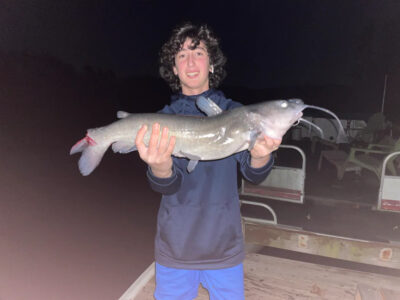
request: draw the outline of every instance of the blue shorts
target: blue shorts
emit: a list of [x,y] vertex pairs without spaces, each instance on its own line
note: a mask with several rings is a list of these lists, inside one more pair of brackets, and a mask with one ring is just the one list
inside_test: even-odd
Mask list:
[[158,300],[191,300],[197,297],[200,282],[203,287],[207,289],[210,295],[210,300],[244,300],[244,286],[243,265],[242,263],[236,266],[229,268],[213,270],[195,270],[177,269],[166,267],[156,263],[156,287],[154,297]]

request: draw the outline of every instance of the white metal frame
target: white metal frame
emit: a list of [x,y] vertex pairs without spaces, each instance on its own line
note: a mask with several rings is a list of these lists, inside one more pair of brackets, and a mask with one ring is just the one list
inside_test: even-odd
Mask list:
[[389,191],[389,189],[392,190],[392,194],[394,189],[397,190],[393,193],[397,193],[397,195],[398,199],[392,199],[399,202],[399,207],[400,205],[400,176],[386,175],[386,166],[389,160],[395,156],[400,155],[400,151],[395,151],[397,152],[393,152],[386,156],[383,162],[382,169],[380,185],[378,197],[378,202],[377,209],[383,211],[387,211],[396,212],[400,213],[400,209],[398,210],[392,210],[383,208],[382,204],[382,200],[384,193]]
[[271,220],[256,218],[242,216],[242,219],[246,222],[252,222],[264,224],[270,224],[277,225],[277,216],[275,212],[269,205],[262,203],[251,201],[246,200],[242,200],[240,199],[241,204],[249,205],[258,206],[262,207],[268,210],[272,216],[272,220]]
[[[294,173],[295,177],[299,177],[301,181],[300,194],[300,200],[296,200],[275,196],[268,197],[268,199],[272,199],[277,200],[289,202],[300,203],[300,204],[304,202],[304,191],[306,171],[306,157],[304,151],[300,148],[296,146],[292,145],[280,145],[280,148],[292,149],[296,151],[301,155],[302,159],[302,168],[295,168],[279,166],[274,166],[271,172],[268,177],[274,176],[274,169],[280,171]],[[249,192],[245,192],[244,188],[245,184],[245,180],[243,178],[242,181],[241,190],[240,194],[245,195],[254,196],[262,198],[267,198],[266,196],[255,193]]]

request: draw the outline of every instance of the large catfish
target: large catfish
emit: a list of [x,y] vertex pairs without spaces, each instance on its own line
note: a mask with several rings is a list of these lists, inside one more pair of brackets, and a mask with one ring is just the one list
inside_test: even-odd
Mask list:
[[[176,142],[173,155],[177,157],[187,157],[190,161],[187,168],[189,172],[193,170],[199,160],[211,160],[222,159],[240,151],[252,149],[256,141],[260,136],[265,135],[275,139],[281,139],[293,124],[303,121],[315,127],[321,132],[317,126],[301,118],[305,108],[313,108],[322,110],[334,116],[339,122],[337,143],[346,142],[344,130],[335,114],[323,108],[304,104],[302,100],[298,99],[266,101],[262,103],[239,107],[224,112],[211,100],[200,96],[196,102],[198,108],[208,115],[203,117],[175,115],[155,113],[132,114],[121,111],[117,113],[119,120],[105,126],[88,130],[87,135],[72,147],[70,154],[82,152],[79,162],[79,168],[82,175],[89,175],[99,164],[105,152],[111,144],[114,152],[125,153],[137,150],[135,144],[135,138],[139,129],[145,124],[150,129],[153,123],[159,123],[161,127],[168,127],[170,136],[176,136]],[[144,136],[144,143],[148,144],[151,129]]]

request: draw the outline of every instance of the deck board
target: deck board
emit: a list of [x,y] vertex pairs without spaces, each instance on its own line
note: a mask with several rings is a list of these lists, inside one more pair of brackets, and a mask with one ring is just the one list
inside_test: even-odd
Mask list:
[[357,290],[358,284],[363,284],[377,288],[384,288],[394,291],[399,290],[400,278],[356,271],[333,267],[291,260],[256,254],[250,254],[246,256],[245,267],[245,279],[246,299],[269,299],[273,300],[294,299],[329,299],[354,300]]
[[[245,281],[245,295],[247,300],[266,300],[311,299],[354,300],[357,293],[357,288],[361,285],[366,285],[376,289],[387,290],[399,296],[400,300],[400,278],[396,277],[357,271],[305,262],[297,261],[253,253],[247,254],[244,265]],[[153,277],[136,299],[145,300],[153,300],[153,294],[155,285]],[[199,296],[195,299],[202,300],[209,299],[207,291],[200,286],[199,289]]]

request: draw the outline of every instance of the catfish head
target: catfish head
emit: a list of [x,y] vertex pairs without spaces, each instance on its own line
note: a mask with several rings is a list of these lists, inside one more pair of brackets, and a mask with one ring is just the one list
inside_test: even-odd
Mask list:
[[302,118],[304,109],[310,108],[322,111],[329,114],[335,118],[338,123],[336,143],[347,143],[348,140],[342,124],[337,116],[330,110],[320,107],[311,105],[307,105],[300,99],[290,99],[286,100],[278,100],[265,102],[252,106],[251,110],[254,114],[253,118],[258,118],[260,132],[261,132],[270,137],[276,139],[281,139],[291,127],[303,122],[309,125],[318,131],[323,139],[323,133],[321,129],[313,123]]
[[302,111],[307,107],[301,99],[290,99],[288,100],[280,100],[270,101],[254,105],[250,109],[253,118],[258,119],[259,129],[261,132],[269,137],[276,139],[281,139],[290,128],[295,124],[297,125],[303,115]]

